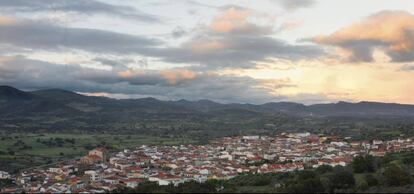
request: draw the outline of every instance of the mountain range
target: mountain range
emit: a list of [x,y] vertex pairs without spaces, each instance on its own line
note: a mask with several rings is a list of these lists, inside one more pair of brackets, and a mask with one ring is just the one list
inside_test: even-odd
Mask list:
[[347,102],[307,105],[289,102],[272,102],[258,105],[237,103],[223,104],[208,100],[190,101],[185,100],[171,101],[163,101],[152,98],[130,99],[115,99],[104,97],[85,96],[74,92],[58,89],[39,90],[27,92],[8,86],[0,86],[0,123],[2,128],[15,128],[19,129],[26,128],[44,129],[75,128],[86,128],[91,127],[100,129],[109,128],[142,128],[143,125],[148,124],[155,128],[164,128],[168,126],[182,126],[203,128],[204,127],[215,127],[219,128],[224,126],[233,127],[261,127],[265,124],[290,123],[297,123],[307,118],[333,118],[337,117],[344,118],[369,119],[378,118],[404,118],[409,119],[414,118],[414,105],[397,104],[393,103],[365,102],[352,103]]
[[130,99],[113,99],[105,97],[86,96],[70,91],[55,89],[42,90],[27,92],[8,86],[0,86],[0,115],[52,113],[63,112],[82,113],[89,112],[101,112],[110,109],[134,109],[138,111],[158,112],[190,112],[194,111],[198,112],[221,111],[228,110],[251,111],[261,113],[281,112],[296,115],[344,116],[355,117],[401,116],[408,117],[414,116],[414,105],[391,103],[369,102],[364,101],[356,103],[343,102],[324,104],[316,104],[307,106],[302,104],[290,102],[272,102],[259,105],[234,103],[230,104],[223,104],[208,100],[190,101],[186,100],[170,101],[163,101],[152,98]]

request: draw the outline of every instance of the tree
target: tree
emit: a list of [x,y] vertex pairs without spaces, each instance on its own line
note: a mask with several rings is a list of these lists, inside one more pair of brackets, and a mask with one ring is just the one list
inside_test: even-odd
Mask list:
[[329,176],[321,176],[320,180],[322,184],[325,189],[324,192],[332,193],[333,191],[333,184]]
[[365,179],[357,179],[356,182],[356,189],[359,191],[364,191],[368,189],[369,187],[369,185]]
[[365,157],[366,165],[366,172],[375,172],[377,169],[379,165],[377,164],[379,163],[377,159],[370,155],[366,155]]
[[369,174],[365,176],[365,179],[369,187],[375,186],[378,185],[378,181],[376,177],[375,179],[375,176],[371,174]]
[[374,157],[370,156],[371,155],[367,155],[365,156],[358,156],[353,159],[352,164],[353,172],[356,173],[373,172],[374,172],[376,168],[375,161]]
[[410,174],[403,169],[399,166],[395,164],[392,164],[386,168],[384,172],[384,174],[385,182],[390,186],[403,186],[411,183],[411,179]]
[[414,154],[412,153],[407,153],[403,155],[403,158],[402,161],[405,162],[403,163],[408,165],[414,163]]
[[341,168],[334,168],[334,169],[333,173],[328,176],[331,186],[331,188],[328,188],[329,192],[332,192],[336,190],[334,189],[352,189],[355,185],[355,180],[353,175],[352,172],[345,170],[347,169]]
[[311,178],[304,180],[291,182],[286,184],[283,192],[290,193],[320,193],[325,191],[324,187],[320,179],[315,177],[316,178]]
[[13,181],[10,179],[0,179],[0,188],[1,188],[13,185]]
[[188,182],[180,184],[176,187],[172,185],[162,186],[160,186],[155,183],[151,182],[147,182],[140,184],[140,186],[134,189],[126,188],[121,188],[114,191],[114,193],[216,193],[217,189],[216,187],[217,187],[216,183],[212,182],[198,183],[194,181],[190,181],[192,182]]
[[333,171],[333,167],[329,165],[323,165],[319,166],[316,170],[316,172],[320,174],[324,174],[328,172],[332,172]]
[[313,171],[306,171],[308,170],[304,171],[298,172],[293,180],[285,182],[285,187],[283,191],[283,192],[292,193],[318,193],[323,192],[325,191],[324,186],[319,178],[318,174],[317,174]]
[[397,160],[396,156],[392,154],[387,153],[382,159],[382,165],[385,165],[395,160]]
[[365,160],[363,156],[357,156],[353,158],[352,164],[353,172],[356,173],[362,173],[364,172],[366,167]]

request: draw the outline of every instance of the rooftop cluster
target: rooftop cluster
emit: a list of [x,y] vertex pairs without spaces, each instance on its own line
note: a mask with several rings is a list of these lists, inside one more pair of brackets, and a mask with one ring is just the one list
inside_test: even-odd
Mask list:
[[388,152],[399,152],[414,149],[414,142],[410,139],[399,139],[388,141],[375,140],[371,141],[352,141],[351,139],[305,133],[283,133],[274,137],[264,136],[249,136],[227,137],[215,140],[206,145],[154,146],[142,146],[132,150],[126,149],[120,152],[110,154],[105,148],[99,148],[92,150],[85,156],[78,160],[67,161],[54,166],[35,168],[23,171],[15,175],[10,175],[5,172],[0,172],[0,178],[11,178],[15,181],[17,186],[8,188],[3,188],[2,192],[95,192],[109,192],[121,187],[135,188],[145,181],[155,182],[161,185],[176,185],[188,181],[204,182],[210,179],[230,179],[242,173],[280,173],[317,167],[322,165],[339,166],[345,166],[350,163],[355,156],[368,154],[375,156],[383,156]]

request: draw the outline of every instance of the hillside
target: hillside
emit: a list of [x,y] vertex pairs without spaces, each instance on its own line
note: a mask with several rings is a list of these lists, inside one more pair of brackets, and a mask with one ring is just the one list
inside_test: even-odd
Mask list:
[[0,86],[0,122],[2,129],[13,130],[45,130],[49,131],[70,130],[135,130],[147,133],[157,134],[161,133],[188,132],[200,131],[211,134],[221,133],[230,134],[236,133],[242,130],[260,129],[281,130],[306,130],[326,128],[331,130],[352,128],[358,123],[385,125],[395,122],[410,123],[414,117],[414,105],[371,102],[362,102],[356,103],[342,102],[327,104],[318,104],[307,106],[302,104],[287,102],[272,102],[259,105],[234,103],[230,104],[222,104],[208,100],[190,101],[185,100],[171,101],[161,101],[154,98],[130,99],[119,100],[103,97],[94,97],[81,95],[77,93],[58,89],[54,89],[26,92],[7,86]]

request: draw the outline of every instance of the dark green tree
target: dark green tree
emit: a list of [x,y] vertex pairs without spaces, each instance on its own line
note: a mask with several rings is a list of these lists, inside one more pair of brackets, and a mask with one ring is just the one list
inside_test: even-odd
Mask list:
[[353,159],[352,164],[353,172],[355,173],[374,172],[376,169],[376,164],[375,158],[369,155],[365,155],[367,156],[358,156]]
[[352,189],[355,185],[355,180],[353,175],[352,172],[349,171],[344,168],[340,167],[342,168],[334,168],[334,170],[330,175],[329,173],[328,178],[330,183],[330,187],[332,188],[326,188],[329,192],[333,192],[336,190],[347,190]]
[[370,187],[378,185],[378,181],[377,178],[373,175],[371,174],[369,174],[365,176],[365,179],[369,187]]
[[390,186],[403,186],[411,183],[411,181],[412,181],[409,173],[399,166],[395,164],[392,164],[386,168],[384,172],[384,174],[385,182]]

